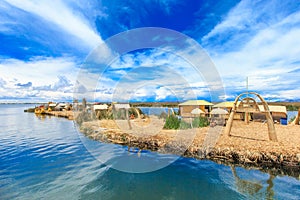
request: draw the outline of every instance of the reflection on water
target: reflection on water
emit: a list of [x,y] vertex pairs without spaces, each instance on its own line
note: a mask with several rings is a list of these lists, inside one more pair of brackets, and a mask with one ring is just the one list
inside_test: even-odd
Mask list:
[[268,186],[267,189],[267,199],[273,199],[274,196],[273,185],[274,187],[273,180],[275,177],[274,175],[270,174],[270,176],[268,180],[267,181]]
[[31,113],[22,113],[27,105],[0,105],[1,112],[0,119],[0,199],[135,199],[274,199],[300,199],[300,184],[299,177],[276,176],[256,170],[248,170],[243,168],[220,165],[210,161],[201,161],[193,159],[181,158],[167,167],[154,172],[137,174],[121,172],[108,167],[101,163],[91,155],[82,144],[82,140],[105,159],[113,163],[116,158],[121,156],[125,153],[137,158],[137,162],[145,157],[150,157],[158,162],[160,158],[156,153],[134,149],[111,144],[105,144],[90,140],[77,133],[72,122],[63,118],[35,116]]
[[267,185],[266,192],[262,193],[263,185],[262,181],[260,180],[256,180],[248,181],[250,180],[245,180],[239,177],[234,166],[231,166],[231,170],[235,180],[235,184],[237,189],[241,194],[245,194],[245,195],[254,197],[254,196],[265,199],[273,199],[274,197],[274,193],[273,189],[274,183],[273,185],[273,180],[275,177],[274,175],[270,174],[268,180],[266,181]]
[[50,119],[52,117],[49,115],[39,114],[35,114],[36,117],[41,120],[45,120],[46,118]]
[[261,190],[263,186],[260,183],[246,180],[241,179],[237,174],[235,167],[231,166],[231,168],[233,175],[235,179],[235,183],[238,190],[240,192],[244,194],[248,194],[252,195],[256,194]]

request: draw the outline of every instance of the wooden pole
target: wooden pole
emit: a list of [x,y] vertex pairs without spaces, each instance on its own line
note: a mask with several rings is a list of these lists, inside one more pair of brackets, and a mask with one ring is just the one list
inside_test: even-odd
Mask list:
[[240,96],[238,96],[235,101],[233,105],[233,107],[230,113],[229,118],[226,125],[225,130],[225,135],[230,136],[230,134],[233,122],[234,117],[236,110],[236,105]]
[[141,119],[141,115],[138,109],[136,108],[134,108],[138,116],[138,119]]
[[298,114],[294,120],[291,124],[295,125],[299,125],[300,112],[300,108],[298,111]]
[[249,124],[249,113],[247,112],[245,112],[245,114],[244,118],[245,124]]
[[132,128],[129,117],[129,110],[127,109],[125,109],[127,122],[128,122],[129,129],[131,130]]
[[276,142],[278,141],[276,133],[274,124],[272,116],[269,110],[268,104],[266,102],[259,94],[255,93],[254,93],[261,101],[264,107],[266,117],[267,121],[268,129],[269,139],[272,141]]
[[[245,118],[245,123],[248,124],[249,124],[249,113],[247,112],[245,112],[245,116],[244,120]],[[247,96],[248,98],[249,94],[248,82],[248,80],[249,82],[248,77],[247,75],[246,80],[246,86]],[[249,106],[249,99],[247,98],[247,103]]]

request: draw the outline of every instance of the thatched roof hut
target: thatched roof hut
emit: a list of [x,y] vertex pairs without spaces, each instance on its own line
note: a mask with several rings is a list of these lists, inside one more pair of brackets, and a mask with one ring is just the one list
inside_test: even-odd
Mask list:
[[[281,119],[287,119],[287,111],[286,106],[274,105],[269,105],[269,110],[271,114],[274,121],[280,122]],[[265,114],[264,115],[265,110],[263,105],[258,105],[260,112],[257,113],[253,113],[253,119],[256,120],[264,120],[266,119]]]
[[198,108],[200,109],[207,114],[208,113],[209,113],[213,105],[213,104],[205,100],[188,100],[188,101],[181,103],[177,106],[179,106],[179,111],[181,116],[187,115],[185,116],[190,116],[193,109]]
[[113,103],[113,108],[114,110],[125,109],[130,109],[130,104],[126,103],[115,103],[114,105]]
[[102,104],[100,105],[94,105],[93,108],[94,111],[99,110],[107,110],[108,109],[108,105],[106,104]]

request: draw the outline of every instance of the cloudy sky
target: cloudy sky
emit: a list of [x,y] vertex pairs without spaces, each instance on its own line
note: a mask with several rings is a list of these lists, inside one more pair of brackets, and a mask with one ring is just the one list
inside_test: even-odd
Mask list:
[[[212,100],[232,100],[240,93],[246,91],[246,78],[249,78],[249,90],[259,92],[269,101],[285,101],[300,100],[300,1],[294,0],[283,1],[277,0],[264,1],[252,0],[232,1],[222,0],[143,0],[139,1],[115,0],[64,0],[0,0],[0,102],[18,102],[65,101],[71,100],[80,93],[98,101],[124,100],[137,101],[180,101],[193,98]],[[143,27],[153,27],[170,29],[184,35],[192,46],[178,46],[174,49],[168,46],[164,49],[158,48],[132,49],[132,51],[119,54],[107,42],[117,34]],[[97,59],[104,59],[108,56],[115,58],[105,67],[88,65],[93,55],[98,55]],[[142,38],[129,40],[133,46],[139,40],[139,45],[150,36],[146,31]],[[191,49],[197,48],[204,58],[200,60]],[[220,81],[224,92],[220,92],[220,85],[213,82]],[[90,88],[85,84],[89,81],[94,82]],[[213,72],[217,79],[209,77]],[[197,62],[196,66],[191,60]]]

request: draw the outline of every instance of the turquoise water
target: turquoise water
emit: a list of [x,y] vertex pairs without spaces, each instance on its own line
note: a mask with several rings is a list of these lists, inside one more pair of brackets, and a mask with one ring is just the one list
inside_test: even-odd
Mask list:
[[[168,110],[169,108],[163,107],[139,107],[144,114],[151,115],[158,115],[158,116],[163,112],[168,113]],[[172,112],[171,109],[173,109],[174,112],[178,112],[179,109],[177,108],[171,108],[170,107],[170,112]]]
[[[142,151],[139,156],[134,152],[128,152],[126,147],[92,141],[78,133],[72,121],[61,118],[39,118],[31,113],[26,113],[22,111],[30,105],[0,105],[0,200],[11,199],[264,199],[268,198],[281,199],[300,199],[300,184],[299,177],[279,176],[273,176],[258,170],[249,170],[238,167],[234,168],[209,161],[201,161],[193,159],[181,158],[158,170],[146,173],[129,173],[116,170],[116,165],[125,164],[131,169],[139,165],[139,160],[150,158],[155,164],[164,159],[174,160],[173,156]],[[123,159],[128,160],[134,157],[129,163],[119,162]],[[98,160],[90,154],[92,148],[94,155],[99,155]],[[101,163],[100,159],[107,164]]]

